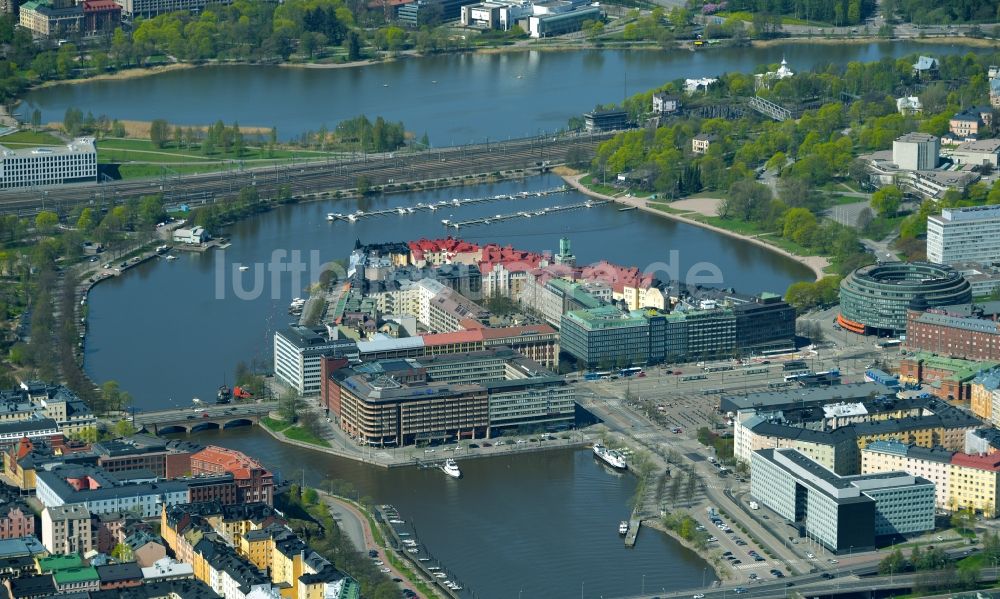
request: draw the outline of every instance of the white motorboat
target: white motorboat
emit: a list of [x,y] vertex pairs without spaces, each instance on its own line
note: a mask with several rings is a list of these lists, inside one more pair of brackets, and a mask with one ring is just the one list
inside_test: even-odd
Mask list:
[[169,261],[176,260],[176,256],[172,255],[167,255],[165,259]]
[[624,520],[620,522],[619,527],[619,534],[621,535],[625,535],[627,534],[629,529],[629,522]]
[[593,446],[593,452],[595,456],[614,468],[623,469],[627,469],[627,465],[623,456],[618,452],[607,448],[599,442],[595,442]]
[[248,270],[249,268],[249,267],[245,265],[241,265],[238,269],[240,272],[244,272]]
[[407,213],[405,208],[403,207],[398,207],[397,209],[397,213],[402,215]]
[[327,221],[334,221],[337,217],[338,216],[334,213],[328,213],[326,216]]
[[460,478],[462,475],[457,463],[454,459],[448,458],[442,468],[445,473],[454,478]]

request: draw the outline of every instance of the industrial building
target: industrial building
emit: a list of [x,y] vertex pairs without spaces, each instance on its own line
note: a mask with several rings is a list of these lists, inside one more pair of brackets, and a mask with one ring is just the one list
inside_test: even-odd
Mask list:
[[818,542],[834,554],[873,550],[879,537],[898,537],[925,532],[934,528],[935,485],[925,478],[902,472],[893,472],[843,477],[816,463],[794,449],[765,449],[754,452],[751,462],[751,496],[799,528],[801,535]]
[[59,146],[13,149],[0,145],[0,188],[9,188],[43,186],[97,180],[97,154],[94,138],[85,137],[75,139],[64,146]]
[[836,322],[846,330],[860,334],[894,335],[906,334],[907,310],[915,297],[921,296],[927,307],[967,303],[972,299],[970,284],[958,272],[947,266],[922,262],[892,262],[861,267],[843,279],[840,285],[840,311]]
[[939,264],[949,264],[963,262],[982,262],[989,263],[1000,260],[1000,235],[996,234],[1000,227],[1000,206],[992,205],[959,208],[944,208],[940,215],[929,215],[927,221],[927,260]]

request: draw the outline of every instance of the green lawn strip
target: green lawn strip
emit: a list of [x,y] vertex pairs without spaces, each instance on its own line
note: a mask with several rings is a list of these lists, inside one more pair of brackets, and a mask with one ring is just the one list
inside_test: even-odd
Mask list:
[[270,152],[266,147],[251,145],[245,146],[242,154],[238,156],[233,152],[223,152],[219,150],[207,155],[202,153],[199,145],[193,148],[177,147],[173,141],[168,142],[161,148],[155,147],[149,139],[104,138],[98,142],[99,151],[103,149],[125,150],[137,152],[154,152],[160,154],[168,154],[202,160],[254,160],[271,159],[280,160],[298,158],[309,156],[317,157],[338,156],[334,152],[311,149],[290,149],[276,148]]
[[286,428],[281,432],[289,439],[323,447],[330,447],[330,443],[321,438],[316,436],[309,431],[301,427],[295,426]]
[[64,141],[58,137],[49,133],[38,131],[22,130],[0,137],[0,144],[7,145],[15,145],[19,144],[26,145],[65,145]]
[[159,177],[165,175],[184,174],[200,174],[232,170],[231,165],[208,164],[172,165],[166,167],[154,164],[124,164],[119,167],[119,173],[123,180],[128,179]]
[[685,215],[690,213],[690,211],[684,211],[670,207],[667,203],[653,202],[648,202],[647,204],[648,206],[667,213],[680,215],[685,213]]
[[609,186],[600,184],[593,181],[592,175],[586,175],[580,179],[580,183],[589,189],[595,192],[606,195],[613,196],[620,194],[622,191]]
[[261,423],[270,430],[276,432],[280,432],[287,429],[291,424],[281,420],[277,420],[266,416],[261,419]]

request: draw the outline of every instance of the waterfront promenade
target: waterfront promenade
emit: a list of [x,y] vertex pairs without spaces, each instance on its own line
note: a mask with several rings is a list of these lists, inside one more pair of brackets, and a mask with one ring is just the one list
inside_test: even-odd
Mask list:
[[585,174],[563,175],[565,181],[580,192],[592,197],[614,202],[638,209],[665,218],[671,219],[711,230],[720,234],[743,240],[768,249],[792,259],[806,266],[812,270],[817,280],[826,276],[824,269],[831,264],[826,257],[818,256],[800,256],[765,241],[758,236],[748,236],[690,218],[683,215],[660,210],[651,205],[647,198],[624,195],[611,196],[594,191],[583,185],[580,181]]

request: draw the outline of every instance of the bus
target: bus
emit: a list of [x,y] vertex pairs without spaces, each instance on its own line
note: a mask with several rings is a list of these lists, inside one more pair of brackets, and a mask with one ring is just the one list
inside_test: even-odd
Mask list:
[[894,347],[898,347],[902,344],[902,340],[898,339],[887,339],[889,340],[882,341],[878,343],[878,346],[883,349],[893,348]]
[[626,377],[642,373],[643,369],[640,367],[630,367],[628,368],[622,368],[619,372],[619,376]]
[[601,371],[597,372],[589,372],[585,373],[584,378],[585,380],[590,381],[600,380],[610,376],[612,372],[608,371]]
[[718,365],[714,366],[706,366],[702,369],[706,372],[716,372],[729,371],[735,368],[731,365]]
[[783,364],[783,370],[786,371],[804,370],[808,368],[806,362],[802,360],[791,360],[793,361],[788,361]]
[[805,371],[792,373],[784,376],[784,383],[793,382],[797,381],[806,377],[813,376],[814,373],[808,370]]

